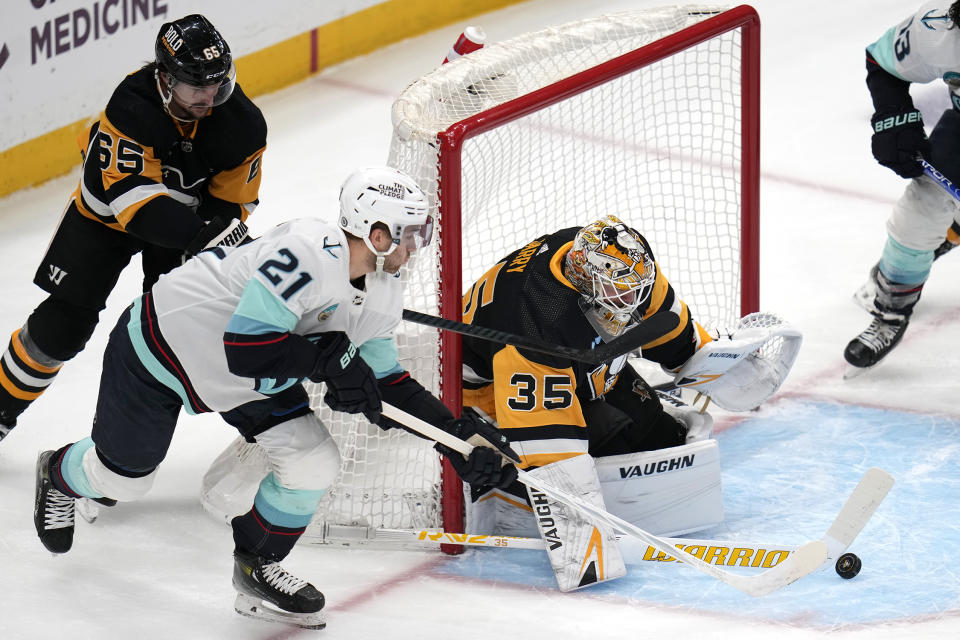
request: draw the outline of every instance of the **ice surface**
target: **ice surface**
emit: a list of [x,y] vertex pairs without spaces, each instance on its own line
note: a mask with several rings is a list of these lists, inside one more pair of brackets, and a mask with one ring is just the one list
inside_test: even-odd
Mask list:
[[[544,553],[485,549],[450,558],[433,553],[297,548],[284,566],[316,584],[327,596],[330,626],[323,632],[300,631],[241,618],[232,612],[230,530],[203,514],[197,496],[201,474],[234,434],[214,416],[184,418],[151,495],[139,502],[104,510],[95,526],[79,522],[74,550],[55,559],[38,544],[31,521],[35,453],[88,435],[105,338],[117,316],[139,289],[138,265],[127,269],[86,351],[68,365],[48,393],[26,414],[0,451],[0,638],[298,638],[321,632],[325,638],[633,638],[657,636],[711,638],[943,638],[960,636],[960,583],[952,561],[959,543],[960,451],[958,328],[960,256],[949,255],[937,263],[903,343],[882,366],[855,380],[842,381],[842,346],[869,321],[850,299],[882,248],[885,219],[904,183],[873,162],[869,150],[871,106],[864,83],[863,48],[915,7],[895,0],[790,3],[756,0],[763,25],[761,307],[784,315],[806,334],[794,372],[777,400],[755,414],[718,417],[727,522],[704,536],[792,545],[821,536],[866,467],[881,466],[897,478],[892,492],[852,548],[864,559],[860,576],[847,582],[830,572],[815,574],[763,599],[752,599],[683,566],[638,562],[638,546],[626,543],[627,578],[579,592],[559,594]],[[260,208],[251,221],[254,234],[284,219],[333,211],[340,181],[352,167],[385,161],[390,130],[389,108],[393,98],[409,81],[437,65],[463,25],[455,25],[355,60],[260,100],[270,127]],[[77,178],[76,173],[0,200],[0,272],[3,284],[0,331],[13,331],[43,297],[30,278]],[[477,18],[492,41],[581,17],[664,2],[536,0]],[[914,92],[929,123],[949,104],[942,84]]]

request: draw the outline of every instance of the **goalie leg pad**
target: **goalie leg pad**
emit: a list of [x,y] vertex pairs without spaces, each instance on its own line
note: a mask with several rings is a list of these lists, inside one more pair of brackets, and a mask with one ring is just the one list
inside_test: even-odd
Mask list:
[[631,523],[656,535],[674,536],[700,530],[721,523],[724,516],[723,509],[718,445],[715,440],[704,440],[671,448],[654,451],[597,458],[596,465],[605,503],[610,512]]
[[[529,497],[540,533],[543,539],[561,591],[570,591],[626,575],[626,568],[612,527],[589,522],[576,510],[549,498],[534,488],[527,486]],[[588,455],[579,455],[530,471],[532,476],[600,507],[605,508],[593,459]]]

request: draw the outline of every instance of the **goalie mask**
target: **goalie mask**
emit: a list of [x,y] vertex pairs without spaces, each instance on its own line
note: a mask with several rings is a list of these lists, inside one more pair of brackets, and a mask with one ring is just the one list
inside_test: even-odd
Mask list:
[[656,269],[653,258],[640,234],[613,215],[609,215],[579,230],[575,237],[572,247],[565,257],[565,276],[585,298],[588,308],[602,329],[614,336],[619,335],[631,321],[633,313],[649,299],[656,277]]
[[[411,254],[431,243],[433,220],[428,214],[427,196],[411,177],[391,167],[371,167],[357,170],[346,179],[341,188],[339,226],[346,232],[364,240],[365,244],[377,257],[377,272],[382,272],[385,258],[401,246]],[[393,241],[389,249],[381,252],[375,248],[369,237],[372,229],[377,222],[387,226]]]

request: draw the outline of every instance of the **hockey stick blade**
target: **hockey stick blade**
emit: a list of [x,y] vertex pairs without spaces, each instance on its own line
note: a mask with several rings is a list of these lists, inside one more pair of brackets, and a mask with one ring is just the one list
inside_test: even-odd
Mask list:
[[531,351],[565,357],[590,364],[604,364],[622,355],[637,351],[644,344],[667,333],[679,324],[679,317],[671,312],[658,313],[643,321],[617,338],[594,349],[577,349],[572,347],[545,342],[538,339],[447,319],[411,310],[404,308],[402,318],[407,321],[486,340],[508,344]]
[[[827,544],[822,540],[810,542],[800,547],[785,560],[774,567],[754,576],[747,576],[720,569],[681,549],[675,547],[667,540],[654,535],[576,496],[569,494],[538,479],[523,470],[518,470],[518,481],[531,487],[597,521],[607,524],[623,533],[639,539],[699,571],[752,596],[765,595],[785,586],[817,569],[826,561],[828,554]],[[387,403],[383,403],[383,414],[407,427],[464,455],[469,455],[472,445]]]
[[889,473],[877,467],[868,469],[843,506],[841,510],[822,539],[829,548],[828,561],[835,561],[849,547],[871,518],[894,484],[894,479]]

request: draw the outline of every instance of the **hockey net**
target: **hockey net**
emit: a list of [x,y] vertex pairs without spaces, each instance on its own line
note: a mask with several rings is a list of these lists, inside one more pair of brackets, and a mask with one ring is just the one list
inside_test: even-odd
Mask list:
[[[429,196],[437,228],[434,242],[405,273],[407,308],[459,320],[461,292],[503,256],[541,234],[570,226],[580,226],[611,212],[640,230],[651,242],[660,267],[700,322],[729,323],[757,308],[759,20],[751,7],[678,6],[628,12],[570,23],[496,43],[440,67],[411,84],[395,102],[389,164],[413,175]],[[430,443],[401,432],[385,432],[353,416],[332,413],[321,402],[322,388],[312,389],[314,404],[339,444],[344,463],[336,484],[326,493],[307,538],[315,542],[375,538],[377,530],[436,528],[462,532],[462,489],[449,469],[441,487],[441,467]],[[402,365],[458,414],[460,402],[459,337],[404,321],[397,334]]]

